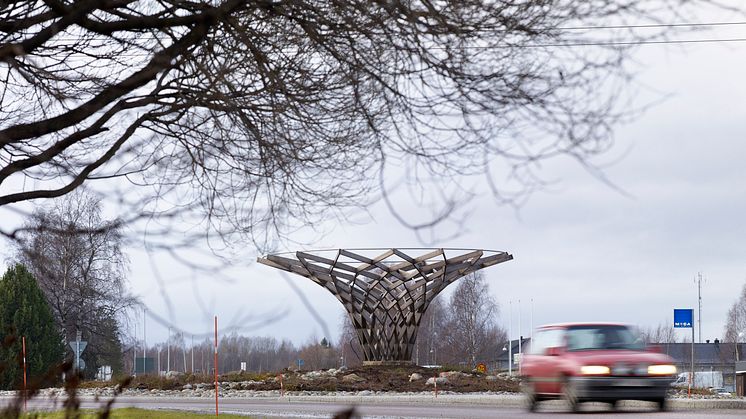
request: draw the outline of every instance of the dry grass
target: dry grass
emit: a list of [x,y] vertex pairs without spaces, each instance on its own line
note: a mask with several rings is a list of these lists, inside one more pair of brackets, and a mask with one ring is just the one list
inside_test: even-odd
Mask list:
[[[109,418],[114,419],[201,419],[215,418],[215,414],[200,414],[184,412],[148,410],[133,408],[125,408],[121,409],[115,409],[110,412]],[[61,411],[59,412],[38,412],[23,415],[19,418],[26,419],[65,419],[65,412]],[[100,417],[100,413],[96,411],[81,411],[77,417],[80,419],[95,419]],[[219,418],[238,418],[236,417],[248,418],[244,416],[225,414],[220,414]]]

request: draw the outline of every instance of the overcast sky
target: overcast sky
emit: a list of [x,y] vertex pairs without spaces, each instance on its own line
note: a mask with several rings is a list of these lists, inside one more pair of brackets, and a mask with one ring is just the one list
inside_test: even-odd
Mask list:
[[[535,194],[520,210],[498,205],[487,193],[473,201],[461,235],[435,243],[434,247],[484,248],[509,251],[516,259],[484,270],[492,295],[501,304],[501,322],[507,329],[509,301],[513,301],[513,337],[518,336],[518,300],[521,300],[523,334],[528,336],[532,300],[534,325],[556,322],[595,320],[628,322],[642,326],[672,323],[673,308],[697,308],[697,289],[694,280],[698,272],[702,272],[702,338],[711,339],[722,337],[726,313],[746,280],[746,140],[746,42],[700,44],[677,47],[654,45],[640,47],[635,56],[638,66],[638,105],[667,97],[631,123],[616,128],[616,148],[597,162],[610,162],[604,173],[623,193],[600,181],[569,158],[545,162],[541,173],[557,182],[549,189]],[[150,260],[140,252],[131,250],[133,292],[142,297],[152,312],[191,333],[209,332],[213,313],[220,316],[221,324],[245,324],[244,334],[270,335],[300,343],[329,334],[336,341],[343,309],[332,295],[303,277],[292,278],[325,322],[328,332],[315,320],[277,270],[255,263],[232,271],[233,282],[190,272],[158,256]],[[382,204],[370,208],[370,216],[354,216],[359,223],[333,221],[322,228],[329,233],[322,236],[302,232],[296,239],[309,245],[289,245],[284,249],[358,247],[420,247],[424,244],[393,218]],[[746,38],[746,26],[683,35],[679,38]],[[166,338],[166,327],[148,319],[147,336],[148,342]],[[415,219],[417,210],[405,204],[403,213]],[[725,14],[713,18],[723,21],[742,20]],[[264,319],[284,312],[276,321],[264,323]],[[142,337],[142,319],[138,319],[137,334]],[[251,314],[257,322],[238,321]],[[154,265],[163,283],[155,280]],[[690,333],[678,331],[680,339]],[[450,231],[435,231],[445,237]]]
[[[519,298],[524,336],[528,333],[533,298],[533,323],[597,320],[627,322],[643,326],[672,323],[673,308],[697,308],[696,275],[702,272],[702,338],[711,339],[722,337],[726,313],[746,279],[746,163],[746,143],[743,137],[746,126],[746,43],[688,45],[683,47],[642,46],[634,56],[638,64],[639,104],[667,97],[634,121],[616,129],[616,148],[597,162],[610,162],[604,173],[623,193],[609,186],[566,158],[544,163],[543,175],[558,182],[549,189],[534,195],[519,211],[499,205],[487,194],[475,200],[464,230],[458,237],[437,242],[437,247],[461,247],[506,250],[516,259],[484,270],[493,296],[501,305],[501,322],[507,329],[509,301],[513,302],[513,335],[518,336]],[[258,319],[287,310],[283,317],[262,327],[251,327],[242,333],[290,338],[298,344],[326,334],[278,272],[261,264],[235,270],[233,283],[184,273],[173,267],[160,266],[173,309],[169,314],[148,265],[140,262],[133,267],[132,287],[159,316],[170,317],[179,326],[194,332],[209,331],[212,311],[228,324],[245,315],[254,314]],[[297,240],[311,245],[288,246],[288,250],[310,248],[423,246],[411,231],[399,225],[382,205],[371,208],[371,219],[360,215],[361,224],[335,221],[325,226],[327,236],[300,235]],[[336,338],[343,308],[331,294],[306,279],[292,277]],[[680,38],[746,37],[746,26],[686,35]],[[164,337],[165,327],[149,323],[148,341]],[[415,209],[404,207],[404,214],[415,217]],[[680,339],[691,332],[678,331]],[[724,14],[721,20],[737,20]]]

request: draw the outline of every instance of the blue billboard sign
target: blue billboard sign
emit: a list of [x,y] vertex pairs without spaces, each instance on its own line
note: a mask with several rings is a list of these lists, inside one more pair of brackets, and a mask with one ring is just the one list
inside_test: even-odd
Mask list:
[[692,328],[694,323],[693,309],[674,309],[674,328]]

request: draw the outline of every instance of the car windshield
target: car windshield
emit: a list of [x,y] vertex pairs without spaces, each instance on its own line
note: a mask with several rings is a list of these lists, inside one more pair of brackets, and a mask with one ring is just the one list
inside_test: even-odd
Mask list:
[[626,326],[616,325],[585,325],[581,326],[573,326],[568,328],[566,333],[567,351],[598,350],[618,349],[639,350],[644,348],[642,341],[634,330]]

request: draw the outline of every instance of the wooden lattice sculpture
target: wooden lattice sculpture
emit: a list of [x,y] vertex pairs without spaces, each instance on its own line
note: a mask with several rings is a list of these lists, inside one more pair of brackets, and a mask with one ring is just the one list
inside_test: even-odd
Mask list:
[[[432,300],[447,286],[458,279],[477,270],[510,260],[513,256],[505,252],[482,250],[446,249],[341,249],[335,250],[298,252],[270,255],[257,259],[261,263],[306,277],[330,291],[344,306],[351,318],[364,352],[366,363],[403,363],[410,362],[421,318]],[[426,253],[412,257],[413,252]]]

